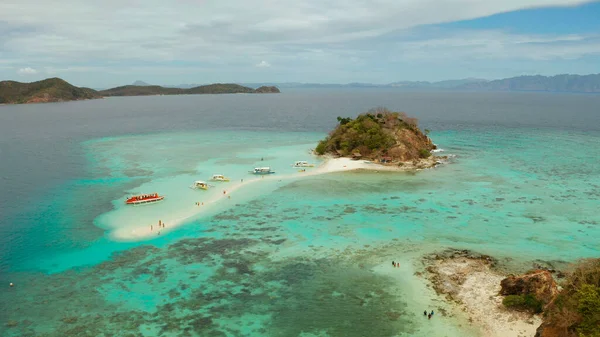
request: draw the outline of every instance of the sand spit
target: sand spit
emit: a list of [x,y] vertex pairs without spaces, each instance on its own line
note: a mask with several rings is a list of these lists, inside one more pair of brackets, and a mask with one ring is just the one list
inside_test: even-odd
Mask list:
[[425,276],[431,281],[435,290],[441,295],[445,295],[448,300],[458,303],[458,309],[463,311],[473,325],[479,327],[483,336],[496,337],[527,337],[534,336],[538,327],[542,323],[542,319],[537,315],[507,310],[502,304],[503,296],[499,295],[501,280],[506,277],[493,269],[495,261],[491,257],[472,253],[467,251],[456,251],[449,254],[437,255],[425,260],[426,270]]
[[190,200],[190,207],[182,209],[180,213],[162,218],[162,222],[167,225],[163,228],[159,228],[158,223],[151,228],[148,224],[138,225],[130,224],[113,229],[109,235],[110,238],[116,241],[138,241],[156,237],[159,231],[164,234],[182,225],[194,217],[213,211],[217,205],[227,201],[230,197],[234,196],[236,191],[256,183],[276,180],[281,181],[297,179],[304,177],[338,172],[362,170],[369,171],[393,171],[398,172],[419,170],[427,168],[431,168],[441,163],[442,157],[432,157],[417,161],[404,163],[401,165],[383,165],[363,160],[353,160],[349,158],[326,158],[322,164],[314,168],[307,168],[306,171],[286,175],[276,174],[261,176],[252,176],[241,181],[221,186],[227,193],[219,193],[204,201],[202,205],[198,207],[193,206],[196,200]]

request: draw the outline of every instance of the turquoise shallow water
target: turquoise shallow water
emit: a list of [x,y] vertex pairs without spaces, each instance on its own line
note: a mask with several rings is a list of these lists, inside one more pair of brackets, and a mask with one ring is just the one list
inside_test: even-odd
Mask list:
[[[509,269],[522,270],[536,263],[548,263],[558,267],[581,257],[600,256],[600,216],[597,212],[600,189],[600,135],[596,130],[579,131],[544,128],[457,125],[433,132],[431,136],[451,159],[447,165],[415,173],[353,172],[260,181],[240,188],[205,214],[194,216],[196,202],[220,195],[223,184],[206,192],[188,189],[190,182],[221,172],[234,180],[251,178],[246,172],[254,166],[271,165],[281,177],[298,173],[289,165],[296,160],[319,161],[307,152],[324,133],[226,130],[164,132],[97,138],[71,145],[81,153],[85,175],[72,177],[52,192],[52,197],[29,205],[32,227],[11,248],[11,260],[0,276],[3,285],[13,281],[17,286],[0,290],[0,336],[478,336],[477,331],[460,316],[443,315],[449,308],[417,274],[422,256],[448,247],[471,249],[500,258]],[[143,240],[130,242],[115,241],[112,236],[118,229],[188,216],[183,226]],[[133,208],[124,207],[123,200],[128,193],[157,191],[168,196],[164,203]],[[423,320],[422,311],[427,308],[441,313],[431,321]],[[391,260],[400,261],[402,268],[391,269]]]

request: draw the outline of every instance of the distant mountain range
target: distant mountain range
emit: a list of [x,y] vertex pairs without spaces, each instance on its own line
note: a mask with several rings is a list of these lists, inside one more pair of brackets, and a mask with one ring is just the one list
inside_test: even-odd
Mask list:
[[[337,83],[312,83],[290,82],[279,83],[275,82],[251,83],[239,83],[240,85],[252,88],[258,88],[264,86],[275,86],[279,88],[391,88],[424,89],[460,90],[519,91],[537,91],[560,92],[586,92],[591,93],[600,92],[600,74],[584,75],[576,75],[564,74],[553,76],[521,76],[495,80],[490,80],[475,78],[470,78],[455,80],[447,80],[434,82],[424,81],[402,81],[385,84],[359,83],[335,84]],[[200,84],[181,84],[176,86],[170,85],[166,85],[163,87],[172,88],[180,88],[185,89],[200,86]],[[140,85],[149,85],[145,82],[137,81],[133,84]]]
[[600,92],[600,74],[582,75],[574,75],[564,74],[549,77],[537,75],[538,76],[522,76],[485,82],[477,82],[464,84],[458,87],[462,89],[479,89],[501,91],[538,91],[561,92],[577,92],[596,93]]
[[584,75],[576,75],[564,74],[553,76],[521,76],[496,80],[490,80],[471,78],[456,80],[448,80],[436,82],[420,81],[404,81],[385,84],[358,83],[340,84],[304,83],[290,82],[292,83],[244,83],[243,85],[250,87],[256,87],[266,85],[274,85],[280,88],[392,88],[425,89],[468,90],[509,91],[537,91],[560,92],[579,92],[596,93],[600,92],[600,74]]

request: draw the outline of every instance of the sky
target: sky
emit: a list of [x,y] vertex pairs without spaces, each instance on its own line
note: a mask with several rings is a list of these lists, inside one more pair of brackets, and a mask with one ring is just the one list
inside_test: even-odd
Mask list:
[[273,82],[348,83],[352,82],[381,83],[422,80],[427,81],[468,78],[495,79],[523,75],[587,74],[600,72],[600,2],[584,0],[256,0],[61,0],[51,1],[29,0],[1,0],[0,5],[0,79],[29,82],[57,76],[79,86],[105,88],[132,83],[137,80],[159,85],[198,84],[221,82],[247,83]]

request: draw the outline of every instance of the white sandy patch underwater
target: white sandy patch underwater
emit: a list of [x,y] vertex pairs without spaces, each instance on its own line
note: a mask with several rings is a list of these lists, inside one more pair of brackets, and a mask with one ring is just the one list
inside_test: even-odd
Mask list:
[[[119,151],[108,146],[104,143],[96,144],[105,151],[95,155],[97,162],[103,161],[112,173],[133,175],[139,173],[141,184],[133,190],[125,191],[121,198],[113,201],[113,210],[103,214],[95,220],[97,225],[108,230],[110,238],[121,241],[134,241],[164,234],[200,215],[206,216],[225,209],[233,204],[244,202],[274,190],[284,181],[309,173],[316,168],[307,168],[305,173],[292,166],[295,161],[306,160],[318,166],[321,160],[312,156],[310,151],[312,143],[289,145],[298,143],[298,139],[284,139],[279,142],[253,139],[252,133],[244,138],[244,132],[236,133],[224,132],[225,136],[233,136],[235,140],[229,139],[217,148],[209,138],[217,133],[201,136],[194,140],[194,135],[182,135],[195,145],[186,142],[182,147],[176,146],[179,141],[161,158],[160,152],[154,154],[152,144],[139,152],[144,138],[133,139],[128,141],[138,143],[129,151]],[[145,193],[156,193],[166,197],[163,201],[137,206],[127,205],[123,202],[127,196]],[[275,174],[259,176],[248,173],[256,167],[271,167]],[[209,182],[209,190],[193,189],[189,187],[197,180]],[[210,181],[213,174],[221,174],[231,179],[229,182]],[[172,138],[183,136],[161,135],[156,137],[172,143]],[[123,146],[122,140],[113,139],[105,141],[117,146]],[[155,157],[155,166],[147,159],[151,156]],[[159,220],[165,224],[164,228],[157,227]]]
[[[244,202],[271,192],[282,185],[304,177],[330,173],[359,170],[399,171],[397,167],[385,166],[362,160],[352,160],[348,158],[321,158],[309,155],[314,167],[293,167],[294,158],[305,158],[309,156],[304,145],[269,149],[267,160],[263,157],[252,166],[247,166],[251,170],[255,167],[271,167],[275,174],[257,175],[244,171],[240,165],[230,164],[219,164],[214,160],[204,162],[197,167],[198,174],[184,174],[157,179],[141,185],[129,194],[156,193],[166,197],[162,202],[133,206],[124,204],[122,200],[115,200],[113,204],[115,209],[97,218],[97,224],[110,231],[109,237],[118,241],[134,241],[146,239],[165,234],[200,216],[213,215],[238,203]],[[209,190],[191,189],[191,184],[198,179],[209,183]],[[209,171],[231,178],[229,182],[211,181]],[[258,151],[246,153],[247,158],[257,158],[265,154]],[[217,162],[223,163],[226,159]]]

